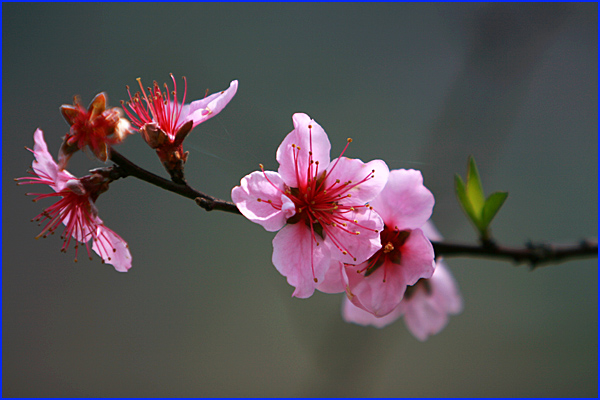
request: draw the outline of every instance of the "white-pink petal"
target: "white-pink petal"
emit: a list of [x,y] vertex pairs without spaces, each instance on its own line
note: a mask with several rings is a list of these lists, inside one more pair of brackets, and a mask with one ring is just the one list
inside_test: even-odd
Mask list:
[[32,163],[32,167],[35,173],[39,176],[48,177],[54,183],[49,185],[53,190],[57,192],[63,189],[67,181],[71,179],[76,179],[73,175],[66,171],[60,171],[57,164],[48,150],[47,145],[45,142],[42,130],[38,128],[34,133],[34,146],[33,151],[35,159]]
[[194,127],[203,122],[213,117],[225,108],[237,92],[238,85],[238,81],[234,80],[230,84],[229,88],[225,90],[195,101],[186,106],[182,109],[182,113],[179,120],[185,122],[192,120]]
[[330,263],[330,266],[325,275],[323,281],[319,282],[317,289],[318,290],[324,293],[341,293],[346,290],[347,282],[343,265],[343,263],[332,259]]
[[[302,113],[297,113],[292,116],[294,126],[294,130],[289,133],[278,148],[276,154],[276,158],[280,165],[278,171],[284,181],[288,186],[298,188],[306,184],[307,177],[314,178],[314,175],[308,176],[307,173],[309,169],[310,160],[317,162],[319,171],[325,171],[329,165],[331,145],[325,132],[321,126],[307,115]],[[299,149],[299,151],[295,150],[293,144]],[[312,158],[308,155],[312,150]],[[317,164],[313,164],[313,169]]]
[[331,261],[328,247],[322,244],[316,245],[310,230],[303,221],[293,224],[289,224],[279,231],[273,240],[273,252],[272,261],[277,270],[286,277],[289,284],[295,287],[293,294],[294,297],[303,298],[307,298],[312,295],[319,282],[323,281]]
[[382,328],[396,321],[401,315],[401,311],[398,307],[388,314],[379,318],[368,312],[356,306],[349,301],[347,297],[344,297],[342,304],[342,316],[345,321],[365,326],[371,325],[378,328]]
[[132,267],[132,258],[127,243],[118,235],[113,231],[103,225],[98,225],[96,233],[97,237],[93,240],[92,247],[93,251],[97,253],[102,258],[105,263],[113,265],[115,269],[120,272],[126,272]]
[[[383,220],[375,211],[365,207],[361,207],[345,213],[341,214],[348,219],[346,228],[339,226],[336,228],[329,226],[323,229],[326,233],[325,238],[325,244],[330,247],[332,257],[337,260],[346,263],[355,264],[360,263],[368,259],[381,249],[381,242],[380,233],[384,227]],[[354,233],[359,231],[359,235]]]
[[[381,160],[375,160],[365,163],[358,159],[353,159],[342,157],[331,162],[327,172],[327,177],[325,181],[325,187],[330,187],[338,180],[343,184],[347,182],[351,182],[347,187],[352,187],[347,193],[351,195],[351,198],[344,199],[339,203],[344,204],[354,204],[359,205],[367,203],[376,198],[385,186],[389,175],[389,169],[386,163]],[[352,186],[360,182],[361,183],[353,187]],[[369,179],[365,181],[366,177],[370,177]]]
[[295,207],[292,201],[286,196],[283,193],[285,189],[283,180],[278,173],[270,171],[256,171],[242,178],[239,186],[232,188],[232,199],[242,214],[251,221],[261,225],[268,231],[278,231],[285,225],[288,218],[292,217],[295,213]]
[[458,290],[458,286],[448,269],[443,262],[439,262],[431,279],[428,280],[429,288],[429,292],[423,287],[417,287],[410,298],[403,300],[399,307],[399,312],[403,313],[406,326],[413,335],[422,342],[432,335],[439,333],[447,324],[449,315],[457,314],[462,311],[462,299]]
[[401,302],[407,287],[413,285],[421,278],[427,279],[431,277],[435,268],[433,247],[419,228],[412,231],[402,247],[400,260],[400,264],[396,264],[387,259],[372,273],[365,277],[363,273],[356,272],[366,268],[367,262],[357,266],[348,265],[346,269],[350,299],[356,306],[360,307],[378,317],[385,316],[394,310]]
[[390,171],[389,177],[386,185],[377,198],[370,203],[381,216],[386,224],[392,228],[396,227],[401,230],[420,228],[430,217],[435,202],[432,194],[423,184],[423,180],[421,172],[416,170],[407,170],[401,169]]

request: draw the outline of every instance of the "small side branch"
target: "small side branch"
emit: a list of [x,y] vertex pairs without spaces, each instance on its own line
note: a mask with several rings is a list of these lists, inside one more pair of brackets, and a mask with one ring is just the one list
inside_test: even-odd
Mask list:
[[216,198],[205,194],[193,188],[186,183],[185,184],[172,182],[142,168],[133,163],[112,148],[110,154],[110,158],[117,166],[114,170],[114,179],[123,178],[128,176],[132,176],[149,183],[182,196],[196,201],[198,205],[208,211],[216,210],[228,212],[237,214],[241,214],[234,203],[222,200]]
[[528,263],[532,269],[546,265],[558,263],[574,258],[592,258],[598,256],[598,248],[597,239],[586,239],[577,244],[572,244],[566,245],[547,243],[536,243],[530,242],[524,247],[518,248],[501,246],[491,243],[480,245],[475,245],[440,242],[432,242],[436,256],[453,257],[461,256],[511,260],[516,264]]

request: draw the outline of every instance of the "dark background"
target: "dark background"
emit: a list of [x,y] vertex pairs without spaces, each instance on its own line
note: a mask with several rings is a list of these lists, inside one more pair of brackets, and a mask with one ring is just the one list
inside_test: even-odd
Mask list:
[[[492,226],[496,239],[506,245],[522,245],[528,240],[570,242],[597,235],[597,4],[147,4],[141,3],[49,4],[3,3],[3,100],[2,135],[3,197],[3,396],[597,396],[597,259],[577,260],[533,271],[504,262],[459,258],[448,261],[464,296],[465,309],[441,333],[420,344],[400,321],[382,330],[343,323],[340,314],[341,295],[316,294],[308,300],[291,299],[292,289],[271,265],[273,234],[237,215],[204,212],[193,202],[131,178],[115,182],[97,203],[105,223],[129,242],[134,267],[124,275],[94,258],[73,263],[74,249],[62,255],[60,238],[33,240],[41,228],[28,221],[51,202],[32,203],[25,193],[32,187],[17,187],[12,178],[24,176],[33,156],[22,147],[33,145],[33,131],[41,126],[54,156],[68,127],[57,109],[78,93],[86,105],[98,91],[107,91],[112,107],[126,96],[125,85],[169,81],[168,73],[187,76],[189,100],[226,88],[232,79],[240,80],[238,94],[221,114],[195,129],[184,144],[190,155],[186,170],[189,183],[207,193],[229,200],[231,188],[261,163],[276,170],[275,149],[292,127],[291,114],[305,111],[322,125],[332,141],[332,158],[341,152],[347,136],[355,139],[346,155],[367,161],[381,157],[392,168],[418,168],[437,199],[433,219],[446,239],[474,243],[476,235],[456,203],[453,191],[453,173],[465,174],[468,155],[476,157],[486,192],[506,190],[511,194]],[[153,152],[135,134],[119,147],[119,151],[148,170],[165,175]],[[101,164],[79,152],[68,167],[78,177]]]

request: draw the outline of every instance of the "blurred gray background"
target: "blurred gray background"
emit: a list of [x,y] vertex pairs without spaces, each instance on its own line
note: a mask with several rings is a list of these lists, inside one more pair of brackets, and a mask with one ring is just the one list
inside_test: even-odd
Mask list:
[[[459,208],[453,193],[453,173],[465,174],[468,155],[476,156],[486,193],[505,189],[511,194],[491,227],[499,243],[522,246],[527,240],[570,242],[597,235],[597,4],[143,4],[43,4],[3,3],[2,219],[3,229],[3,396],[597,396],[597,259],[577,260],[532,271],[503,262],[458,258],[448,260],[464,296],[464,313],[451,319],[446,329],[423,344],[412,337],[401,320],[382,330],[347,324],[340,318],[341,295],[316,294],[308,300],[290,298],[293,290],[271,264],[273,234],[237,215],[203,211],[193,202],[131,178],[114,182],[97,202],[103,221],[130,243],[134,266],[127,274],[118,273],[95,257],[74,263],[74,248],[63,254],[58,236],[35,241],[41,228],[29,221],[51,202],[32,203],[13,179],[25,175],[33,156],[22,147],[33,145],[33,131],[41,126],[54,156],[68,127],[58,110],[78,93],[86,106],[99,91],[107,91],[112,107],[126,97],[125,85],[169,81],[169,73],[187,77],[189,100],[226,88],[233,78],[240,81],[237,95],[221,114],[195,129],[184,144],[190,155],[186,170],[189,184],[212,195],[230,200],[230,189],[261,163],[276,170],[275,149],[292,127],[291,114],[304,111],[319,122],[330,136],[333,158],[341,151],[348,136],[354,139],[346,155],[364,160],[383,158],[391,168],[418,168],[437,199],[433,219],[447,240],[474,242],[476,235]],[[165,177],[156,156],[136,134],[117,149],[129,159]],[[68,168],[79,177],[102,164],[78,152]]]

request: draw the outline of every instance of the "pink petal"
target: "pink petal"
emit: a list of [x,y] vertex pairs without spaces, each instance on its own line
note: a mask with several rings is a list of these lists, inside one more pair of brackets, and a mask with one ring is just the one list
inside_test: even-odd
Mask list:
[[401,267],[394,270],[400,273],[400,279],[408,285],[414,285],[420,278],[428,279],[433,275],[435,268],[435,264],[433,246],[420,229],[414,229],[410,234],[404,245],[402,246]]
[[395,264],[387,260],[377,269],[367,277],[356,272],[366,267],[366,263],[356,266],[346,266],[350,299],[356,306],[360,307],[378,317],[385,316],[394,310],[401,302],[407,286],[413,285],[421,278],[430,278],[434,270],[434,255],[432,245],[419,229],[412,231],[402,248],[400,264]]
[[346,290],[347,282],[343,265],[341,262],[335,260],[331,260],[330,266],[325,275],[323,280],[318,285],[316,289],[324,293],[341,293]]
[[97,233],[97,237],[92,244],[92,249],[102,258],[104,262],[113,265],[116,270],[120,272],[126,272],[132,267],[132,258],[126,242],[118,235],[113,231],[103,225],[98,225]]
[[[361,207],[343,215],[349,220],[345,229],[353,233],[346,232],[340,228],[326,227],[326,232],[332,232],[325,235],[325,244],[330,247],[332,258],[345,263],[355,264],[360,263],[366,260],[376,253],[381,247],[380,233],[384,226],[382,218],[375,211],[365,207]],[[358,235],[353,232],[360,232]],[[344,250],[348,254],[343,254]]]
[[307,298],[311,296],[319,282],[324,280],[325,274],[330,265],[330,256],[328,247],[321,244],[317,246],[308,227],[302,222],[286,225],[282,230],[278,232],[273,241],[273,245],[274,249],[272,259],[273,264],[280,273],[287,278],[288,283],[296,288],[293,294],[294,297]]
[[[298,188],[302,184],[306,184],[307,172],[309,168],[309,152],[312,151],[312,160],[320,162],[318,165],[319,171],[325,171],[329,165],[330,157],[330,150],[331,146],[328,138],[322,127],[307,115],[302,113],[295,113],[293,117],[294,130],[287,135],[277,150],[276,158],[280,165],[278,171],[284,181],[288,186]],[[294,151],[292,144],[300,148],[300,152]],[[296,159],[296,153],[299,153]]]
[[230,84],[229,88],[223,91],[211,95],[200,100],[190,103],[189,107],[185,107],[182,111],[180,119],[184,118],[183,122],[186,122],[192,119],[194,127],[203,122],[213,117],[223,110],[237,92],[238,85],[238,81],[234,80]]
[[47,176],[55,183],[50,185],[53,190],[57,192],[63,189],[67,181],[71,179],[75,179],[75,177],[66,171],[60,171],[57,164],[49,152],[43,136],[43,131],[38,128],[34,134],[34,147],[33,152],[36,159],[32,164],[32,167],[35,173],[39,176]]
[[430,218],[434,204],[434,198],[432,194],[423,184],[423,179],[420,171],[399,169],[390,171],[388,181],[385,187],[376,199],[370,203],[381,216],[386,224],[391,227],[395,226],[402,230],[419,228]]
[[406,309],[404,316],[405,323],[410,332],[420,341],[425,341],[429,335],[435,334],[442,330],[448,321],[447,314],[437,307],[438,305],[427,298],[423,290],[422,293],[415,293],[415,298],[411,300],[411,306]]
[[441,305],[444,311],[452,315],[460,313],[463,307],[461,295],[458,286],[447,265],[442,260],[438,260],[436,268],[430,280],[429,281],[433,288],[433,295],[437,303]]
[[[256,171],[242,178],[240,185],[232,189],[232,199],[242,214],[251,221],[259,224],[264,227],[267,231],[277,231],[285,225],[288,218],[292,217],[295,213],[295,207],[293,203],[287,196],[283,195],[284,187],[283,181],[278,173],[270,171],[260,172],[262,171]],[[271,204],[267,203],[270,199]]]
[[[359,205],[367,203],[374,199],[382,190],[385,186],[388,180],[389,170],[385,162],[380,160],[375,160],[368,163],[364,163],[358,159],[343,158],[333,160],[329,165],[327,178],[325,181],[325,187],[330,187],[337,180],[343,183],[349,181],[353,183],[357,183],[362,181],[369,176],[373,177],[347,191],[352,197],[344,200],[343,204],[351,203]],[[373,169],[376,172],[372,173]]]
[[[382,317],[393,311],[400,303],[406,289],[406,284],[399,279],[390,279],[389,274],[390,270],[399,267],[395,264],[385,261],[380,267],[367,277],[356,272],[366,267],[367,263],[364,263],[357,266],[347,265],[346,272],[348,279],[348,292],[349,298],[355,306],[359,307],[377,317]],[[384,273],[386,267],[388,270],[385,283],[384,280]]]
[[448,321],[448,315],[457,314],[462,311],[462,300],[456,283],[445,263],[439,261],[433,275],[428,281],[430,286],[430,290],[429,294],[423,287],[418,287],[409,299],[404,299],[398,308],[405,314],[405,322],[407,327],[416,338],[422,341],[426,340],[429,335],[437,334],[444,328]]
[[428,239],[432,241],[439,241],[443,240],[443,238],[431,220],[429,220],[420,228]]
[[378,318],[372,314],[352,304],[347,297],[344,297],[342,305],[342,316],[345,321],[365,326],[371,325],[378,328],[382,328],[394,322],[402,315],[398,307],[385,316]]

